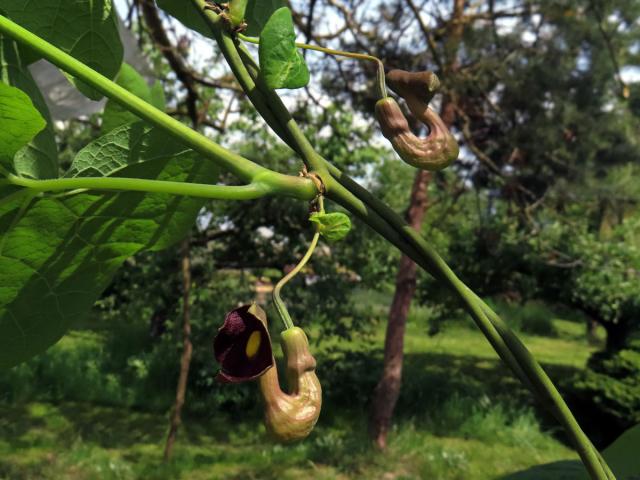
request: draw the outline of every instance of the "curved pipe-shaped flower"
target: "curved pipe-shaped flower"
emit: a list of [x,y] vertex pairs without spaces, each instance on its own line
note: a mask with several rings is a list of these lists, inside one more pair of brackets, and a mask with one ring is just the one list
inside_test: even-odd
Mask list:
[[429,128],[429,134],[425,137],[417,137],[411,130],[402,110],[394,99],[388,97],[377,101],[375,108],[375,113],[383,134],[391,143],[394,149],[405,162],[417,168],[433,171],[445,168],[458,158],[459,150],[458,143],[437,113],[427,106],[439,85],[439,81],[436,75],[430,72],[408,72],[397,70],[391,70],[386,76],[388,86],[406,101],[408,107],[414,116]]
[[303,439],[309,435],[320,415],[322,400],[321,386],[315,373],[316,361],[310,353],[308,340],[303,330],[297,327],[286,329],[281,335],[281,344],[286,361],[286,376],[290,393],[286,393],[281,390],[276,368],[271,368],[275,363],[267,327],[266,313],[256,303],[237,308],[229,313],[214,342],[215,355],[222,367],[218,377],[223,382],[241,382],[258,378],[260,389],[265,405],[265,425],[267,430],[275,440],[287,443]]
[[[289,393],[283,392],[280,387],[277,369],[268,369],[259,379],[260,388],[265,404],[265,425],[267,430],[274,439],[286,443],[304,439],[308,436],[316,424],[320,414],[322,402],[322,391],[320,383],[315,373],[316,361],[310,352],[307,336],[300,327],[292,327],[281,333],[281,345],[286,361],[286,375]],[[256,305],[257,310],[255,314],[266,323],[266,313]]]

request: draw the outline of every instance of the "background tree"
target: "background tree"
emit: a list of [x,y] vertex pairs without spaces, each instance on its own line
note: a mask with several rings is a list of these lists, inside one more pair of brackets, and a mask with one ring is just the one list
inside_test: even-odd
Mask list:
[[[457,174],[448,189],[449,194],[460,186],[487,200],[486,221],[477,232],[476,255],[462,255],[473,264],[459,266],[473,285],[489,294],[515,293],[520,298],[543,297],[579,308],[607,328],[609,349],[624,346],[629,322],[610,319],[624,314],[619,301],[608,316],[589,307],[607,304],[591,289],[582,296],[579,291],[604,283],[602,278],[590,278],[575,255],[569,255],[565,246],[536,243],[534,267],[515,244],[511,251],[499,250],[494,246],[504,228],[492,210],[503,208],[520,219],[514,227],[523,237],[534,234],[539,240],[547,236],[549,213],[563,208],[551,200],[551,192],[583,190],[614,167],[631,164],[638,161],[637,120],[629,109],[631,92],[623,77],[622,67],[637,60],[638,27],[633,20],[638,14],[638,6],[628,1],[586,2],[491,2],[481,5],[468,5],[461,1],[418,3],[411,0],[382,3],[329,1],[301,4],[297,20],[302,30],[319,43],[339,42],[340,48],[362,50],[384,59],[386,65],[412,70],[428,69],[438,73],[442,81],[442,108],[453,110],[447,117],[462,141],[462,161],[457,163]],[[400,385],[404,323],[411,302],[415,272],[406,258],[402,260],[397,277],[396,291],[389,318],[385,349],[384,369],[372,403],[372,437],[382,448]],[[375,77],[365,68],[348,69],[336,62],[326,75],[330,95],[344,95],[345,91],[356,108],[371,112],[373,100],[361,86]],[[406,212],[423,213],[426,205],[424,191],[425,174],[418,174]],[[343,23],[330,29],[311,18],[337,18]],[[522,277],[519,285],[499,278],[505,274],[498,266],[509,268],[507,278]],[[549,261],[555,252],[564,252],[569,261]],[[491,253],[490,261],[476,263],[487,247]],[[603,275],[601,266],[592,266],[593,275]],[[532,285],[547,286],[546,291],[528,290]],[[633,293],[616,292],[633,302]],[[601,208],[602,215],[610,216],[611,208]],[[623,282],[626,274],[613,276]],[[452,245],[451,255],[459,254]],[[349,35],[331,35],[347,31]],[[628,263],[618,255],[621,264]]]

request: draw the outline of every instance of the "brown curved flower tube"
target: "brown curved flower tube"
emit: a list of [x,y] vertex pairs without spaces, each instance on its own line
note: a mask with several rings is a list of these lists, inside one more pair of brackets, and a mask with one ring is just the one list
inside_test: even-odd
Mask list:
[[439,85],[439,81],[436,75],[431,72],[407,72],[399,70],[393,70],[386,74],[387,83],[392,90],[405,99],[407,105],[414,116],[428,127],[430,131],[427,137],[418,137],[413,134],[401,109],[395,100],[391,98],[385,98],[378,101],[375,107],[375,114],[383,134],[391,143],[394,149],[405,162],[417,168],[433,171],[444,169],[457,159],[459,152],[459,148],[455,139],[437,113],[427,106]]
[[[286,393],[281,390],[278,378],[277,368],[268,369],[259,379],[260,388],[265,404],[265,425],[267,430],[275,440],[286,443],[304,439],[310,434],[320,415],[322,400],[322,392],[320,383],[315,373],[316,361],[309,351],[309,344],[306,335],[302,329],[295,327],[284,331],[281,335],[281,344],[286,360],[286,374],[288,386],[290,393]],[[256,305],[253,314],[266,324],[267,320],[265,312]]]

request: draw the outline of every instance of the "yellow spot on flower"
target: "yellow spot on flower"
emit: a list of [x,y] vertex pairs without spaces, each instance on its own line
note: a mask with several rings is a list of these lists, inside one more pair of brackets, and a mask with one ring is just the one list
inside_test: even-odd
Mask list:
[[247,357],[251,358],[256,355],[260,345],[261,341],[260,331],[254,331],[250,336],[248,340],[246,345],[246,349],[245,349]]

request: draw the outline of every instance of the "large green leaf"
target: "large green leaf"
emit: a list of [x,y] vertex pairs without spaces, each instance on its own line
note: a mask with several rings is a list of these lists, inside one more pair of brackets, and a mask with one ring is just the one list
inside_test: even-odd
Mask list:
[[638,457],[640,453],[640,424],[628,430],[619,437],[608,447],[604,450],[603,455],[614,472],[618,480],[635,480],[640,479],[640,460]]
[[267,86],[274,89],[281,88],[295,89],[306,86],[310,79],[310,74],[304,59],[295,46],[295,34],[291,12],[288,8],[284,7],[275,11],[265,25],[260,37],[259,58],[261,73]]
[[190,1],[184,0],[157,0],[158,6],[170,15],[178,20],[187,27],[205,36],[213,37],[211,28],[207,25],[202,16],[196,9]]
[[0,164],[8,171],[13,170],[13,158],[17,151],[27,144],[41,130],[45,127],[46,123],[32,103],[30,98],[22,91],[0,81]]
[[41,93],[22,59],[16,43],[0,35],[0,80],[21,90],[29,96],[33,104],[47,123],[46,128],[42,129],[29,143],[18,151],[13,159],[14,170],[19,175],[38,179],[53,178],[58,177],[58,159],[55,138],[48,109]]
[[[60,339],[71,325],[85,317],[93,304],[125,259],[141,250],[166,248],[182,238],[193,224],[203,200],[162,194],[114,193],[79,193],[43,197],[27,203],[25,199],[13,199],[0,205],[0,342],[0,368],[7,368],[40,353]],[[208,183],[214,182],[217,174],[208,162],[203,162],[193,152],[185,150],[165,135],[159,135],[139,123],[122,127],[108,134],[114,148],[103,138],[91,144],[78,154],[78,161],[92,157],[96,163],[95,171],[112,171],[117,176]],[[142,139],[162,144],[138,150],[136,146],[146,144]],[[104,166],[104,157],[110,158],[112,169]],[[162,147],[166,151],[164,156],[154,156]]]
[[[123,56],[123,49],[117,29],[116,14],[110,0],[40,0],[36,2],[29,0],[0,0],[0,10],[4,11],[12,20],[65,51],[109,78],[114,78],[119,71]],[[86,96],[96,100],[103,97],[100,93],[79,81],[73,81]]]
[[165,132],[156,128],[147,127],[141,122],[118,127],[109,133],[95,140],[76,155],[65,177],[93,177],[108,176],[130,165],[158,160],[180,154],[188,150],[183,145],[167,137]]
[[[603,456],[618,480],[640,480],[640,461],[638,461],[638,455],[640,451],[640,425],[636,425],[624,433],[602,452]],[[502,477],[502,480],[585,480],[589,478],[583,465],[578,461],[567,460],[555,462],[537,466]]]
[[[117,83],[143,100],[163,110],[165,107],[163,98],[158,95],[163,89],[157,81],[153,88],[149,86],[144,78],[130,65],[123,63],[120,71],[116,79]],[[110,99],[106,103],[102,119],[102,134],[107,133],[117,127],[129,123],[139,120],[137,116],[127,110],[116,102]]]
[[150,103],[160,109],[164,111],[166,108],[166,99],[163,87],[161,82],[156,80],[156,82],[151,86],[150,91]]
[[246,34],[250,36],[260,36],[263,29],[269,19],[275,11],[287,5],[286,0],[249,0],[245,14],[245,20],[247,24]]

